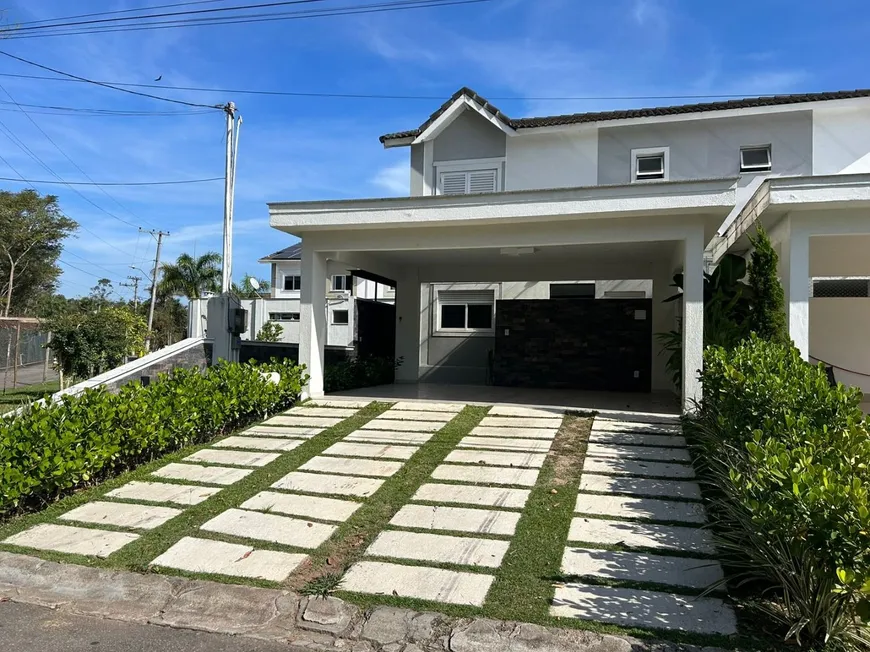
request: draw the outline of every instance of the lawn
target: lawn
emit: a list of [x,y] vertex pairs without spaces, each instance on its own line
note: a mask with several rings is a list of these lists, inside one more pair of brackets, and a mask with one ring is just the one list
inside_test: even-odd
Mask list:
[[13,410],[25,403],[40,399],[59,391],[59,381],[56,379],[42,383],[14,389],[8,389],[4,392],[0,392],[0,413]]

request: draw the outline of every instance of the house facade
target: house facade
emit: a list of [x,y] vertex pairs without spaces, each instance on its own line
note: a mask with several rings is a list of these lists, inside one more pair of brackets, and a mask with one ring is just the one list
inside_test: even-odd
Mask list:
[[[302,239],[300,270],[300,357],[309,368],[311,394],[322,393],[322,354],[328,328],[326,315],[315,309],[334,273],[369,274],[388,279],[396,286],[396,354],[403,358],[399,382],[462,381],[465,358],[478,360],[485,347],[489,367],[507,383],[547,383],[578,367],[589,372],[573,380],[583,386],[600,376],[603,390],[638,378],[637,391],[672,389],[657,335],[681,327],[684,371],[680,393],[686,408],[701,393],[697,376],[703,349],[703,274],[729,252],[749,255],[747,234],[756,222],[764,224],[779,248],[790,332],[803,356],[829,362],[842,380],[862,385],[862,373],[870,373],[870,348],[862,342],[868,321],[867,282],[870,266],[870,90],[768,97],[671,107],[511,119],[471,89],[462,88],[417,128],[380,137],[386,148],[409,148],[410,197],[269,204],[271,226]],[[608,303],[549,293],[571,293],[579,278],[595,283],[595,294],[651,288],[651,299],[619,294]],[[677,271],[685,275],[681,302],[662,302],[675,291],[670,282]]]

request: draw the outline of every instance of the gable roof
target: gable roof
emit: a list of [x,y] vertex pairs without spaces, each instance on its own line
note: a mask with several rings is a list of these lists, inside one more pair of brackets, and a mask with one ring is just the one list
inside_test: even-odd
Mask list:
[[470,88],[464,87],[456,92],[434,113],[416,129],[386,134],[380,137],[380,142],[418,137],[440,117],[459,99],[465,97],[475,102],[496,119],[514,130],[636,118],[667,116],[714,111],[784,105],[823,101],[870,97],[870,89],[863,89],[754,97],[748,98],[670,106],[568,114],[561,115],[512,119]]
[[269,255],[259,260],[259,262],[268,262],[292,260],[301,260],[302,250],[302,245],[301,241],[286,248]]

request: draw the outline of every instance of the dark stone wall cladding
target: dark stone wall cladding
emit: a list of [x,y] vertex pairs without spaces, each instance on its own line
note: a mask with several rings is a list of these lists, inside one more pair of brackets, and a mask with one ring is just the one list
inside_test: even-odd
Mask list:
[[503,300],[497,302],[493,375],[494,385],[521,387],[567,388],[591,390],[650,392],[651,387],[652,343],[652,301],[648,299],[553,299],[549,300]]
[[107,391],[114,392],[130,382],[140,382],[144,376],[155,381],[160,373],[167,373],[176,368],[180,367],[203,370],[210,366],[212,354],[212,343],[204,342],[199,346],[190,348],[169,358],[164,359],[128,375],[105,384]]

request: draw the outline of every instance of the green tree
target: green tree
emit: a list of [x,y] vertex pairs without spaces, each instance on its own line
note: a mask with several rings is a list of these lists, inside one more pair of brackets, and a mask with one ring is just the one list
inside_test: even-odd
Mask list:
[[267,321],[256,335],[255,340],[265,342],[279,342],[283,332],[283,327],[275,322]]
[[[152,350],[156,350],[179,341],[185,337],[188,323],[188,309],[175,297],[162,297],[158,296],[155,306],[154,318],[152,326]],[[149,302],[146,302],[139,307],[143,318],[147,313]]]
[[750,304],[750,311],[747,317],[748,330],[756,333],[760,339],[778,343],[790,343],[786,321],[784,292],[778,277],[778,256],[769,237],[761,225],[759,225],[755,236],[749,238],[753,247],[749,268]]
[[187,300],[201,298],[204,292],[216,292],[220,291],[221,273],[221,256],[216,252],[210,252],[195,258],[185,253],[180,255],[175,263],[165,263],[161,269],[161,279],[158,286],[158,293],[164,296],[184,296]]
[[[246,299],[254,299],[268,296],[271,288],[270,281],[263,279],[256,279],[253,275],[245,274],[242,279],[241,283],[233,283],[230,291],[239,298]],[[256,282],[256,289],[252,280]]]
[[8,317],[13,310],[22,314],[35,306],[40,295],[53,292],[61,270],[57,265],[63,240],[77,229],[78,224],[61,213],[56,196],[50,195],[43,196],[31,189],[18,192],[0,191],[0,297],[3,316]]

